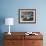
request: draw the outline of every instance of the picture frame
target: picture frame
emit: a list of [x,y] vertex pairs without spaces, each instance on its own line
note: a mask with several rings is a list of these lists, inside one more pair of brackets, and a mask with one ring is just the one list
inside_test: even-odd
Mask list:
[[19,9],[19,15],[18,13],[19,17],[19,23],[36,23],[36,9]]

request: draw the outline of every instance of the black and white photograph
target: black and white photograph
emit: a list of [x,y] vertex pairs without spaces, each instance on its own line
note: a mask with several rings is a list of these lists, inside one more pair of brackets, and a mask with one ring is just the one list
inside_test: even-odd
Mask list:
[[19,9],[19,23],[36,23],[36,9]]

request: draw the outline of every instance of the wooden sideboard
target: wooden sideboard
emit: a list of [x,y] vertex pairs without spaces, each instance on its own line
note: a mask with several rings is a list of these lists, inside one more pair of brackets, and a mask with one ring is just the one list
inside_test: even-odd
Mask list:
[[39,32],[34,32],[32,33],[37,33],[39,35],[25,35],[26,32],[11,32],[11,35],[8,35],[6,31],[4,34],[4,46],[43,46],[43,35]]

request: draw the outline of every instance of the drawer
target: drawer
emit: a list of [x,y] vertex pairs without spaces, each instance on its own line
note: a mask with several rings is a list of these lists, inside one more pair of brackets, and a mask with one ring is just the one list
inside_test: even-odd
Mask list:
[[20,40],[24,39],[24,36],[22,35],[18,35],[12,36],[14,35],[9,36],[11,35],[8,35],[4,36],[4,39],[8,39],[12,40],[16,39],[14,40]]
[[16,41],[14,40],[5,40],[4,42],[4,46],[15,46],[16,45]]
[[36,39],[43,40],[43,36],[39,35],[38,36],[36,35],[31,36],[29,35],[25,35],[25,41],[27,39],[28,40],[33,39],[38,40]]
[[4,42],[4,46],[23,46],[23,40],[5,40]]
[[41,40],[25,40],[24,42],[24,46],[43,46],[43,41]]
[[32,46],[43,46],[43,40],[35,40],[33,41],[32,42]]
[[16,40],[16,46],[24,46],[24,40]]
[[22,35],[16,35],[15,38],[17,40],[23,40],[24,38],[24,36]]

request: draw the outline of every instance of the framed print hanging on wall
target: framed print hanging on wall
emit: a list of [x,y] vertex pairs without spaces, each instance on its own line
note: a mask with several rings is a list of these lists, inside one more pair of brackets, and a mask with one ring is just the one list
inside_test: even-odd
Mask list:
[[19,15],[18,13],[19,17],[19,23],[36,23],[36,9],[19,9]]

